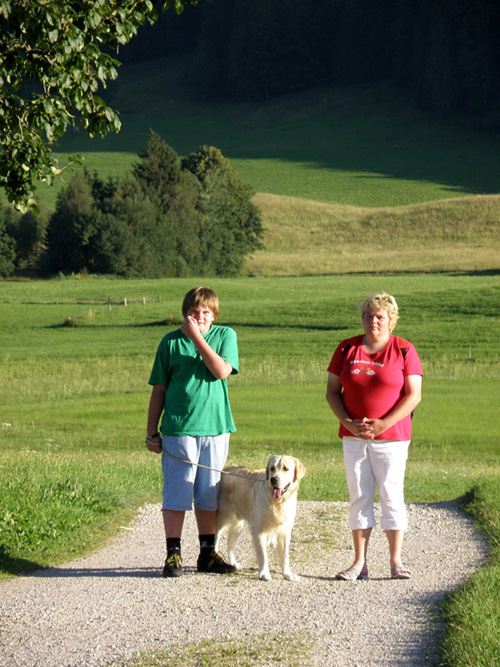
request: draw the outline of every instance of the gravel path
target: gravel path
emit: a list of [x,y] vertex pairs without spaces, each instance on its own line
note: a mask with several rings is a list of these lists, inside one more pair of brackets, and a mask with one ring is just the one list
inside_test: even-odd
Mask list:
[[244,572],[227,577],[196,573],[197,537],[192,513],[188,513],[182,542],[186,574],[178,579],[165,579],[160,575],[164,554],[160,506],[143,507],[134,522],[111,544],[86,558],[0,584],[0,664],[4,667],[95,667],[136,656],[141,651],[156,651],[173,643],[220,637],[245,637],[264,632],[302,632],[314,638],[314,654],[309,657],[314,665],[347,667],[408,665],[414,667],[432,664],[436,657],[435,641],[439,631],[432,613],[434,605],[481,566],[487,555],[487,544],[455,502],[408,505],[410,527],[405,540],[405,563],[414,574],[410,581],[390,581],[386,538],[378,526],[373,533],[370,554],[370,581],[342,582],[335,580],[335,572],[351,564],[352,550],[345,503],[300,502],[292,540],[291,568],[302,577],[299,582],[287,582],[275,571],[271,582],[259,582],[248,535],[243,535],[237,549]]

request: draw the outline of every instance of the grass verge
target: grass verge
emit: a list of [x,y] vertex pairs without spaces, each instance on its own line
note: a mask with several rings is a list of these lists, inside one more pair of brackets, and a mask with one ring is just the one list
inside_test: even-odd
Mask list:
[[[149,654],[143,654],[139,658],[126,662],[126,667],[231,667],[238,665],[245,667],[262,667],[280,664],[290,667],[309,667],[313,664],[308,657],[313,640],[305,634],[298,633],[290,634],[271,634],[267,633],[240,639],[226,638],[170,645],[167,651],[159,651]],[[109,667],[125,667],[122,662],[109,665]]]
[[117,458],[96,453],[90,455],[43,452],[25,449],[15,454],[2,454],[0,461],[0,473],[2,480],[0,487],[0,579],[12,574],[25,573],[81,555],[95,549],[116,532],[121,524],[127,524],[135,513],[137,506],[151,498],[160,485],[159,471],[152,461],[134,454]]
[[478,527],[488,538],[492,550],[487,565],[446,599],[443,610],[446,627],[446,634],[442,649],[443,663],[451,667],[494,667],[500,664],[500,614],[498,602],[500,598],[500,483],[497,477],[481,479],[463,498],[464,509],[476,520]]

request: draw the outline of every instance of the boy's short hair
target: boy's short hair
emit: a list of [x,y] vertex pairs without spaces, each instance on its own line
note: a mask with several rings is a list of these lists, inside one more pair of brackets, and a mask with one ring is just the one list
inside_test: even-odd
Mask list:
[[188,312],[191,308],[196,308],[201,305],[208,307],[214,315],[214,320],[216,319],[219,313],[219,301],[217,296],[214,291],[207,287],[199,286],[192,289],[185,295],[182,306],[182,312],[184,317],[186,317]]
[[390,329],[392,331],[396,325],[399,317],[399,311],[397,303],[394,297],[388,293],[381,291],[383,292],[376,292],[370,295],[364,302],[360,304],[359,309],[362,317],[362,319],[369,308],[385,310],[388,316]]

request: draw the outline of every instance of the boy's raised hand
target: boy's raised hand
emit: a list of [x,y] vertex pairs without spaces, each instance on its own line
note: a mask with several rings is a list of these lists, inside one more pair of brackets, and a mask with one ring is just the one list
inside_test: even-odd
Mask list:
[[205,340],[202,333],[208,331],[214,319],[212,314],[206,319],[201,322],[195,317],[188,314],[181,328],[181,330],[194,344],[201,356],[205,364],[216,379],[225,379],[232,373],[232,366],[215,352]]
[[181,327],[181,331],[189,338],[193,341],[193,338],[200,334],[200,328],[197,320],[193,316],[187,315],[185,321]]

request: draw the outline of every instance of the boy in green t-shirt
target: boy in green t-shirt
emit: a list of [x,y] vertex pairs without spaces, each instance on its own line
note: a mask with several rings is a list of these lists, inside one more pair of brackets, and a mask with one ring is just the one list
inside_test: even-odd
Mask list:
[[[208,287],[198,287],[189,291],[184,298],[182,310],[185,319],[181,328],[164,336],[158,348],[149,383],[153,386],[148,413],[146,445],[150,451],[162,453],[163,487],[163,516],[167,547],[167,556],[163,572],[167,578],[182,575],[181,536],[185,512],[192,509],[193,497],[200,542],[200,553],[197,563],[198,571],[224,574],[234,572],[236,568],[230,565],[214,550],[217,501],[221,470],[226,462],[230,435],[235,429],[228,398],[227,376],[238,373],[238,354],[236,334],[231,328],[214,324],[219,312],[219,303],[216,294]],[[161,416],[161,435],[157,430]]]

